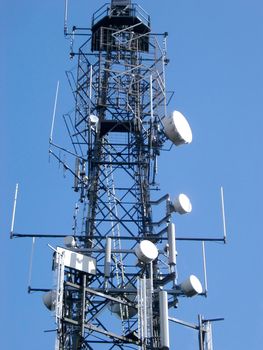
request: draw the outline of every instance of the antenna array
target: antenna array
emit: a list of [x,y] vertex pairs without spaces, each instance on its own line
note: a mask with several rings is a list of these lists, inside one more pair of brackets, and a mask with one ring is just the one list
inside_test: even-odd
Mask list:
[[[54,312],[57,329],[55,350],[100,349],[170,349],[169,321],[197,330],[200,350],[213,350],[211,324],[212,320],[204,320],[200,315],[197,326],[169,316],[170,309],[178,307],[180,297],[190,297],[207,294],[205,241],[226,241],[226,235],[223,190],[221,190],[224,231],[224,238],[178,238],[172,217],[174,213],[186,214],[191,212],[192,206],[188,197],[181,193],[173,202],[168,194],[156,199],[159,188],[157,181],[157,160],[166,143],[171,141],[175,146],[191,143],[193,134],[185,117],[178,110],[169,115],[166,110],[172,95],[166,91],[165,70],[168,63],[166,48],[167,34],[152,34],[150,17],[141,7],[128,1],[114,1],[103,6],[93,15],[91,30],[75,27],[69,33],[68,26],[68,4],[66,0],[64,33],[71,38],[71,58],[76,58],[78,63],[76,72],[67,72],[75,103],[75,111],[63,116],[72,144],[72,150],[67,150],[53,143],[53,135],[59,84],[57,86],[50,138],[50,153],[74,176],[74,191],[80,196],[75,210],[72,236],[64,236],[64,247],[54,247],[53,268],[56,279],[56,287],[45,291],[43,298],[45,306]],[[178,283],[176,244],[177,240],[202,241],[205,289],[196,276],[192,275],[185,281]],[[71,156],[75,165],[69,166],[59,157],[61,149]],[[11,232],[11,237],[27,237],[31,235],[14,234],[14,222],[17,194],[16,190]],[[79,36],[86,39],[76,52],[73,47],[74,39]],[[153,207],[158,207],[159,219],[155,219]],[[52,237],[52,235],[32,235],[35,237]],[[30,291],[40,290],[29,287]],[[164,250],[163,242],[167,243]]]

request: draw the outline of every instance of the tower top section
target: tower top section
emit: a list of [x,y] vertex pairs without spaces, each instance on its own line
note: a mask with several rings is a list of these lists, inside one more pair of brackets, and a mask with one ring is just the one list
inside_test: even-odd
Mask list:
[[110,51],[119,50],[115,45],[108,45],[103,44],[106,38],[108,44],[112,33],[130,31],[135,35],[142,36],[142,38],[139,42],[138,50],[147,52],[149,48],[149,41],[147,38],[147,34],[151,32],[150,25],[150,16],[143,8],[138,5],[131,2],[131,0],[112,0],[111,2],[104,5],[93,14],[92,23],[92,51],[107,51],[110,47]]
[[123,7],[130,6],[131,4],[131,0],[112,0],[111,2],[111,6],[114,7]]

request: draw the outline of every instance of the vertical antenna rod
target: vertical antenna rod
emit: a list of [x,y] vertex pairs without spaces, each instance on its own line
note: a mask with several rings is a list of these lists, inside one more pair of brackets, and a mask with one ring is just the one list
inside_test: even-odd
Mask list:
[[65,0],[65,5],[64,20],[64,33],[65,37],[67,34],[67,30],[68,32],[67,28],[68,14],[68,0]]
[[52,143],[53,137],[54,124],[55,120],[57,105],[58,94],[59,88],[59,80],[57,83],[55,99],[53,111],[52,122],[51,126],[51,130],[50,135],[49,142]]
[[207,295],[208,290],[207,273],[206,260],[205,243],[206,242],[202,241],[202,250],[203,262],[204,278],[205,292],[206,297]]
[[11,240],[13,238],[14,228],[15,219],[16,209],[17,200],[18,192],[18,187],[19,187],[17,183],[16,185],[15,194],[13,208],[12,217],[11,228],[10,232],[10,236]]
[[33,237],[32,240],[32,245],[30,258],[29,269],[28,287],[28,293],[30,293],[31,289],[32,272],[33,260],[35,244],[35,237]]
[[222,186],[221,187],[221,207],[222,213],[223,227],[224,239],[224,243],[226,243],[227,236],[226,223],[225,214],[224,197],[224,190]]

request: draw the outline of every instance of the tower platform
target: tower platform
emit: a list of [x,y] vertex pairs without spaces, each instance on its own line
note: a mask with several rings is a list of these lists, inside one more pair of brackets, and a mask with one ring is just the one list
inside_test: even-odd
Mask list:
[[130,28],[132,34],[140,37],[138,50],[148,52],[149,48],[149,39],[147,34],[150,33],[150,17],[138,4],[132,4],[128,1],[119,2],[113,1],[111,4],[106,4],[94,13],[92,21],[92,51],[98,51],[119,50],[120,46],[112,37],[112,35]]

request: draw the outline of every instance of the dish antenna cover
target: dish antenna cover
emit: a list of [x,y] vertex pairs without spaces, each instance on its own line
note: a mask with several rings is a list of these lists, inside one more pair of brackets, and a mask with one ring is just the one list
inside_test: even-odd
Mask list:
[[76,246],[76,241],[74,237],[72,236],[66,236],[64,239],[64,243],[66,247],[71,248],[77,247]]
[[139,260],[145,263],[149,263],[153,261],[157,258],[158,254],[158,250],[156,246],[150,241],[146,240],[142,240],[135,248],[135,253]]
[[174,111],[170,117],[166,117],[162,120],[164,127],[164,131],[167,137],[177,146],[184,144],[190,144],[192,141],[192,132],[189,124],[185,117],[184,118],[183,114],[178,111]]
[[190,275],[190,277],[182,283],[179,286],[184,294],[188,297],[192,297],[198,294],[201,294],[203,290],[201,283],[197,277],[193,275]]
[[46,306],[48,310],[53,311],[55,310],[56,298],[56,292],[53,290],[46,292],[42,297],[44,305]]
[[89,119],[90,123],[92,126],[96,126],[98,124],[99,120],[99,118],[95,115],[91,114],[90,116],[89,114]]
[[173,204],[174,208],[174,211],[179,213],[180,214],[186,214],[191,212],[192,210],[192,205],[190,199],[184,194],[179,194],[179,195],[175,200]]
[[127,306],[116,302],[112,302],[108,307],[110,311],[120,319],[124,319],[125,320],[129,319],[133,317],[138,313],[137,309],[130,306]]
[[[108,307],[108,309],[118,317],[118,318],[127,320],[133,317],[137,314],[138,310],[134,307],[125,305],[117,302],[111,302]],[[128,301],[133,302],[134,302],[136,298],[136,294],[135,293],[133,294],[126,294],[125,297]],[[135,290],[134,286],[130,283],[129,282],[125,288],[128,289],[133,289]]]

